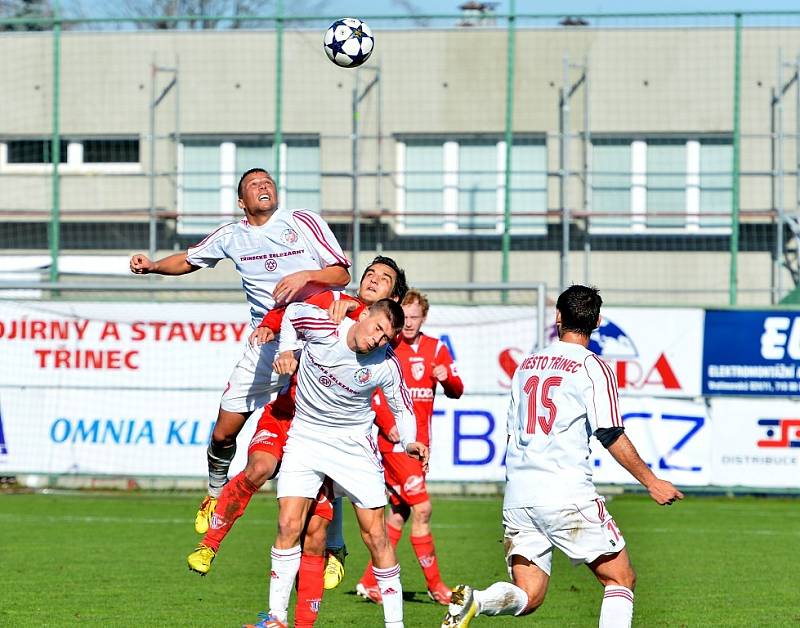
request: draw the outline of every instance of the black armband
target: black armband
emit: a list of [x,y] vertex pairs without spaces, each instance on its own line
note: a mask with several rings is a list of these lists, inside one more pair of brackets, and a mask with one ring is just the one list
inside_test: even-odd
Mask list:
[[594,435],[603,446],[607,449],[624,433],[624,427],[612,427],[610,428],[599,428],[595,430]]

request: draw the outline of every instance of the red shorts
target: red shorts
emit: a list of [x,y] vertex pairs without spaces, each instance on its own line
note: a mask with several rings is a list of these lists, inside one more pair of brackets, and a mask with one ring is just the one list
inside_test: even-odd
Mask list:
[[423,502],[429,499],[426,488],[425,475],[420,461],[412,458],[403,452],[382,452],[383,459],[385,483],[387,487],[392,504],[397,505],[405,504],[412,506]]
[[[262,451],[273,455],[279,462],[282,458],[284,446],[286,442],[294,411],[294,406],[291,398],[283,398],[280,394],[274,402],[266,405],[259,420],[254,434],[248,447],[248,457],[255,451]],[[331,481],[327,478],[319,490],[316,502],[313,507],[312,513],[329,521],[333,520],[333,490]]]
[[274,401],[266,405],[258,421],[256,429],[248,447],[248,455],[255,451],[261,451],[271,454],[278,460],[282,460],[283,450],[294,413],[294,386],[287,392],[279,394]]

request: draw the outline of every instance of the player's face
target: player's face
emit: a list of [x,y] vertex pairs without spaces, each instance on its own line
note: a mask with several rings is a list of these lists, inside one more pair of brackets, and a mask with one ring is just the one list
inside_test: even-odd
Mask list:
[[361,300],[368,305],[370,305],[383,298],[390,298],[392,292],[394,288],[397,276],[395,271],[390,267],[381,263],[377,263],[369,267],[365,273],[360,285],[358,295]]
[[405,316],[405,321],[402,331],[402,335],[405,340],[410,342],[414,340],[420,332],[420,329],[426,318],[423,314],[422,306],[417,302],[402,305]]
[[355,350],[358,353],[367,353],[385,345],[393,338],[395,329],[393,329],[389,319],[384,312],[371,313],[353,327],[354,332]]
[[253,172],[246,177],[242,183],[242,196],[238,202],[240,208],[244,210],[247,214],[257,214],[271,212],[275,210],[278,204],[278,197],[274,182],[265,172]]

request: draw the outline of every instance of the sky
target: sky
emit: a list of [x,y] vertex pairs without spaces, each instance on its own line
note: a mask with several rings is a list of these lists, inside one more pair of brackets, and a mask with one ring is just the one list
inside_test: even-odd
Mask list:
[[[672,0],[668,3],[644,2],[636,2],[629,0],[562,0],[558,3],[546,2],[539,0],[516,0],[516,11],[526,13],[575,15],[573,14],[674,12],[719,11],[731,12],[738,11],[800,10],[800,4],[795,0],[705,0],[701,4],[696,0]],[[409,14],[407,7],[417,7],[419,13],[432,14],[442,14],[457,13],[462,0],[329,0],[326,4],[325,13],[334,13],[341,12],[360,15]],[[510,6],[510,0],[498,0],[496,4],[496,13],[506,13]],[[284,6],[291,7],[291,2],[284,0]]]

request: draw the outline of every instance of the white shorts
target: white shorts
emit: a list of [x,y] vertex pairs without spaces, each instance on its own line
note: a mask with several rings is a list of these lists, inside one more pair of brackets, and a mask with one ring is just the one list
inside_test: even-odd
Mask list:
[[277,481],[277,497],[299,496],[314,499],[326,475],[333,481],[334,496],[346,495],[355,506],[361,508],[376,508],[385,506],[387,502],[385,491],[383,469],[378,452],[376,442],[371,432],[364,433],[326,428],[319,430],[305,426],[295,417],[289,432]]
[[239,413],[251,413],[269,403],[271,396],[279,391],[288,380],[288,376],[280,376],[271,369],[279,344],[275,341],[255,346],[246,341],[246,346],[242,356],[234,368],[221,399],[220,406],[223,410]]
[[574,565],[592,562],[601,556],[620,552],[625,546],[625,540],[605,506],[604,498],[598,497],[578,504],[554,506],[503,509],[504,540],[509,576],[511,572],[511,556],[518,555],[530,560],[549,575],[551,571],[553,547],[557,548],[566,554]]

